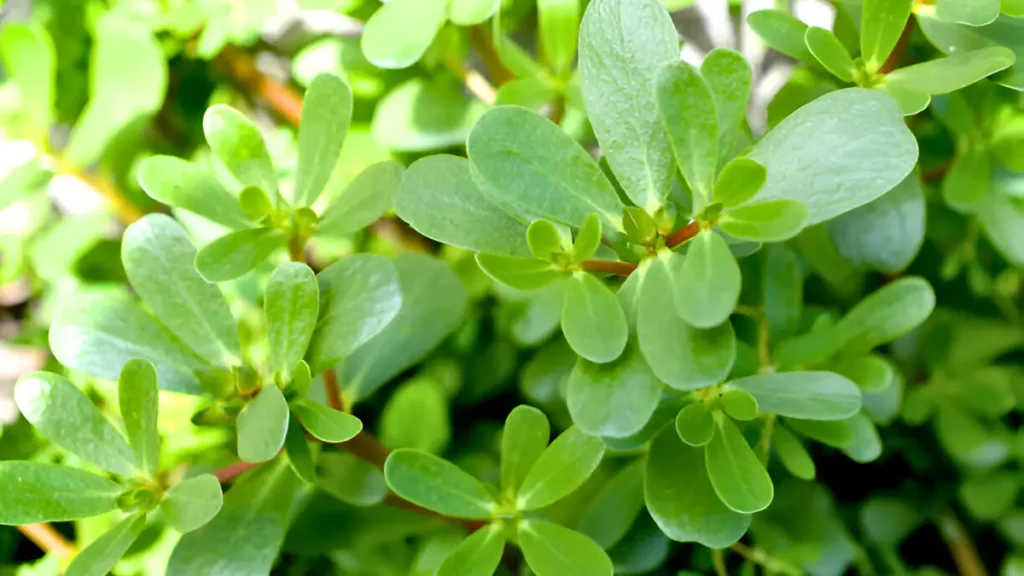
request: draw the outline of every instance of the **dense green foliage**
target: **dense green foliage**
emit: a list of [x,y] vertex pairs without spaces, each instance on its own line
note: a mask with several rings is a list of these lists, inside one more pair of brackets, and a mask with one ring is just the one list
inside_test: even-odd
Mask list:
[[[824,2],[831,26],[808,25],[784,1],[762,10],[724,0],[719,14],[738,23],[755,56],[724,46],[684,46],[671,11],[698,12],[687,0],[301,0],[291,12],[270,1],[48,0],[0,17],[0,365],[0,407],[13,406],[0,428],[0,574],[49,574],[567,576],[730,574],[1024,574],[1024,463],[1021,283],[1024,278],[1024,52],[1024,3],[1019,0],[837,0]],[[787,80],[769,87],[775,69]]]

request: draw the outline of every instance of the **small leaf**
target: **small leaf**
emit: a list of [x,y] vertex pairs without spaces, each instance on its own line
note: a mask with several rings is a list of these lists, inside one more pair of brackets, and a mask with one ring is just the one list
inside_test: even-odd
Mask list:
[[531,223],[527,229],[526,235],[529,248],[534,257],[543,260],[550,260],[555,253],[559,253],[564,251],[561,234],[555,224],[547,220],[541,219]]
[[151,363],[142,359],[133,359],[123,366],[119,380],[118,396],[120,413],[138,468],[152,477],[156,475],[159,468],[160,438],[157,426],[158,412],[158,395],[157,374]]
[[376,466],[348,452],[330,451],[321,451],[318,459],[319,471],[317,478],[317,487],[345,503],[362,507],[375,505],[383,500],[388,490],[383,474]]
[[470,26],[482,23],[492,16],[500,8],[500,2],[496,0],[451,0],[448,12],[448,17],[452,23],[461,26]]
[[936,13],[938,17],[946,21],[964,24],[971,26],[984,26],[993,22],[1000,16],[1000,0],[936,0]]
[[[572,64],[576,54],[578,35],[580,24],[580,3],[576,0],[540,0],[537,4],[537,16],[540,48],[544,56],[544,60],[551,68],[556,73],[568,70]],[[496,4],[491,0],[484,0]]]
[[564,336],[572,348],[581,356],[593,362],[604,363],[614,360],[620,356],[625,348],[628,337],[628,327],[624,311],[615,295],[606,285],[591,274],[577,271],[568,281],[561,319],[561,325]]
[[273,384],[265,386],[262,391],[242,409],[237,418],[237,450],[241,460],[251,463],[265,462],[275,457],[284,444],[289,419],[288,405],[279,388]]
[[732,420],[719,412],[715,418],[717,425],[717,432],[705,449],[705,460],[710,481],[722,502],[737,512],[750,514],[766,509],[773,499],[774,489],[771,478]]
[[819,420],[842,420],[855,414],[861,409],[861,393],[855,384],[842,376],[831,372],[779,372],[771,374],[761,374],[738,379],[727,384],[728,389],[742,390],[751,394],[755,399],[760,412],[796,418]]
[[816,467],[807,450],[793,434],[784,426],[776,424],[772,440],[775,453],[788,471],[796,477],[805,480],[813,480],[816,475]]
[[[262,220],[274,211],[273,201],[267,193],[261,188],[254,186],[247,186],[239,192],[236,203],[239,206],[246,217],[254,221],[258,221]],[[247,225],[245,228],[251,227]]]
[[888,361],[878,355],[867,355],[858,357],[846,358],[830,366],[834,371],[852,381],[865,393],[885,391],[892,384],[895,378],[894,369]]
[[302,400],[292,405],[292,411],[309,433],[318,439],[325,442],[336,443],[344,442],[356,436],[362,429],[362,424],[360,420],[350,414],[336,410],[314,401]]
[[[392,199],[402,182],[405,170],[401,164],[392,160],[388,160],[371,165],[363,170],[343,191],[338,197],[334,198],[320,216],[315,232],[316,235],[337,236],[348,236],[369,226],[382,217],[392,208]],[[417,190],[423,195],[424,190]]]
[[738,302],[741,286],[741,275],[739,267],[726,242],[719,234],[705,230],[688,243],[689,248],[673,280],[676,310],[685,321],[694,327],[708,329],[719,325],[726,321]]
[[214,476],[210,474],[203,474],[180,482],[167,491],[165,499],[160,505],[160,509],[169,524],[182,533],[194,531],[206,524],[218,514],[223,504],[223,497],[220,481]]
[[597,214],[591,214],[583,223],[576,235],[573,246],[573,257],[576,262],[581,262],[593,256],[601,244],[601,225],[600,220]]
[[743,421],[747,421],[752,420],[758,416],[759,411],[759,407],[755,398],[748,392],[738,389],[725,390],[720,399],[723,409],[728,416],[736,420]]
[[700,72],[713,93],[718,116],[718,128],[720,141],[719,150],[719,162],[731,159],[739,142],[745,137],[746,117],[753,80],[751,66],[741,53],[726,48],[714,48],[705,58],[700,67]]
[[298,163],[295,174],[294,203],[299,206],[311,206],[326,186],[338,161],[351,119],[353,102],[351,89],[343,78],[334,74],[322,73],[315,77],[309,85],[302,101],[302,111],[298,134]]
[[1018,90],[1024,89],[1024,38],[1021,34],[1024,29],[1024,20],[1010,17],[1004,6],[1006,13],[989,25],[980,27],[973,27],[945,21],[932,14],[922,12],[916,15],[919,26],[927,39],[940,51],[951,55],[994,46],[1004,46],[1013,50],[1017,57],[1015,64],[1006,70],[991,77],[993,82]]
[[935,294],[928,282],[919,277],[906,277],[890,283],[864,298],[848,312],[836,326],[837,330],[845,335],[847,346],[846,351],[850,353],[861,350],[866,351],[884,343],[894,340],[918,326],[930,315],[935,305]]
[[716,104],[710,88],[697,69],[683,61],[664,67],[657,80],[657,105],[677,163],[688,185],[706,200],[710,197],[716,172],[718,156],[718,128]]
[[840,40],[829,30],[811,25],[805,33],[805,42],[812,55],[830,72],[844,82],[853,83],[856,70],[853,60]]
[[264,297],[264,312],[267,330],[267,342],[269,351],[268,368],[272,373],[282,374],[282,383],[287,380],[291,370],[304,356],[317,323],[319,307],[319,290],[315,274],[306,264],[295,262],[290,262],[278,266],[268,280]]
[[548,445],[550,437],[550,426],[546,416],[538,409],[521,404],[512,410],[506,420],[502,437],[500,471],[501,485],[502,490],[512,493],[516,492],[529,471]]
[[192,162],[170,156],[157,155],[145,159],[139,165],[137,177],[140,185],[148,196],[159,202],[196,214],[211,221],[236,230],[252,226],[250,218],[240,207],[239,200],[225,189],[217,180],[213,174]]
[[396,0],[379,7],[367,22],[361,38],[362,51],[368,61],[378,67],[388,69],[408,68],[422,57],[446,19],[448,8],[448,0]]
[[712,439],[715,432],[715,423],[713,415],[706,403],[702,402],[694,402],[680,410],[675,420],[675,429],[680,439],[688,445],[697,447],[707,445]]
[[402,305],[402,294],[399,286],[397,273],[391,262],[382,256],[373,254],[357,254],[338,261],[317,274],[320,297],[320,317],[307,354],[307,360],[312,370],[318,372],[333,365],[382,331],[398,313]]
[[274,197],[278,193],[278,183],[275,171],[260,130],[240,112],[226,105],[219,104],[208,108],[203,119],[203,128],[206,139],[213,153],[242,186],[257,186]]
[[540,520],[520,521],[518,526],[519,542],[524,558],[532,571],[538,576],[613,576],[613,565],[606,553],[594,541],[580,533],[556,524]]
[[730,161],[722,170],[715,183],[712,201],[720,203],[727,208],[741,205],[751,199],[764,184],[767,177],[767,172],[764,166],[749,158],[739,157]]
[[959,53],[927,62],[897,69],[885,76],[885,83],[934,95],[952,92],[965,87],[1013,65],[1015,61],[1014,51],[1001,46],[992,46],[985,48]]
[[72,468],[52,464],[21,461],[2,461],[0,465],[0,484],[6,488],[0,491],[0,525],[20,525],[41,522],[67,521],[100,515],[117,509],[117,498],[123,491],[123,487],[95,474]]
[[195,268],[207,281],[212,283],[229,281],[239,277],[253,269],[265,260],[276,250],[285,246],[286,238],[283,232],[270,227],[261,227],[241,230],[229,233],[203,246],[198,252],[195,259]]
[[788,56],[808,63],[813,62],[814,58],[804,41],[807,25],[785,11],[774,9],[761,10],[750,13],[747,19],[749,25],[768,46]]
[[453,464],[436,456],[411,449],[399,449],[392,452],[385,463],[384,473],[389,487],[402,498],[426,508],[447,516],[472,519],[489,519],[496,505],[493,497],[486,487],[473,477]]
[[305,482],[313,484],[316,480],[316,465],[313,459],[313,455],[305,436],[304,430],[297,417],[294,413],[289,418],[284,444],[285,455],[294,473]]
[[586,433],[597,436],[626,437],[638,432],[649,420],[660,400],[663,386],[633,343],[616,361],[605,364],[597,364],[580,357],[569,379],[566,400],[573,423]]
[[861,54],[868,66],[869,70],[877,71],[890,56],[903,32],[913,6],[913,0],[865,0],[862,13],[860,42]]
[[488,254],[476,254],[476,260],[482,271],[492,279],[519,290],[536,290],[566,276],[566,273],[549,261],[523,257]]
[[840,448],[852,441],[854,433],[846,420],[822,421],[794,419],[788,419],[784,422],[796,432],[811,439],[829,446]]
[[808,217],[808,210],[800,201],[782,199],[751,204],[731,209],[724,213],[718,223],[721,230],[736,238],[756,242],[780,242],[796,236],[802,229]]
[[64,576],[103,576],[109,573],[142,532],[146,525],[146,518],[143,512],[126,517],[75,555]]
[[55,95],[55,86],[57,67],[57,55],[53,40],[41,25],[11,21],[7,21],[0,36],[0,54],[9,77],[17,85],[21,100],[33,134],[37,137],[37,141],[45,141],[53,120]]
[[414,448],[428,453],[439,454],[443,452],[451,440],[452,433],[448,401],[445,390],[429,376],[415,378],[399,385],[388,399],[381,414],[378,427],[380,440],[390,448]]
[[137,466],[133,452],[124,439],[103,415],[78,388],[64,377],[48,372],[35,372],[21,376],[14,387],[14,399],[21,413],[28,422],[50,441],[81,458],[103,469],[122,476],[130,477]]
[[929,94],[897,85],[889,84],[882,84],[877,87],[888,94],[896,100],[904,116],[910,116],[921,112],[926,109],[931,102],[931,97]]
[[657,232],[657,226],[654,220],[648,213],[641,209],[636,207],[627,207],[624,212],[623,223],[623,228],[626,235],[632,242],[642,244],[650,244],[656,236]]
[[475,531],[460,542],[458,546],[448,554],[436,572],[436,576],[492,576],[500,564],[505,545],[505,539],[502,533],[502,527],[498,524],[492,524]]
[[551,443],[538,458],[524,479],[517,495],[517,506],[521,511],[533,510],[545,507],[566,497],[582,485],[590,476],[600,463],[606,447],[599,438],[587,435],[576,427],[570,427]]

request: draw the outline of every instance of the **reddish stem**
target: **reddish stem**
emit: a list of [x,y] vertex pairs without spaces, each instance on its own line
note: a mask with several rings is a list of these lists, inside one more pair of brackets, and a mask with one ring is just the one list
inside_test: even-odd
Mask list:
[[215,472],[214,475],[221,483],[225,483],[231,480],[256,466],[255,464],[239,461],[223,468]]
[[697,235],[700,231],[700,225],[697,220],[692,221],[684,227],[674,232],[666,238],[666,247],[673,248],[683,243]]
[[903,31],[894,49],[878,71],[882,74],[887,74],[898,68],[903,55],[909,45],[912,35],[914,23],[914,18],[912,14],[908,19]]
[[592,260],[587,260],[582,263],[582,270],[589,272],[618,274],[624,276],[629,276],[637,267],[638,264],[618,261]]

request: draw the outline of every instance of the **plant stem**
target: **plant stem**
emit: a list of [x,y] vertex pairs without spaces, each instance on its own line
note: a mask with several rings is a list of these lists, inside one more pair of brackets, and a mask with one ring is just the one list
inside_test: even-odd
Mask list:
[[446,66],[462,83],[471,94],[478,100],[489,106],[493,105],[496,100],[496,89],[477,71],[466,67],[462,61],[454,54],[446,54],[443,61]]
[[666,247],[673,248],[683,243],[697,235],[700,231],[700,224],[696,220],[692,221],[684,227],[674,232],[666,238]]
[[912,13],[907,21],[903,31],[894,48],[879,70],[880,73],[887,74],[898,68],[901,60],[911,40],[914,26],[914,17]]
[[215,472],[214,475],[221,483],[226,483],[245,472],[257,466],[256,464],[240,461],[238,461]]
[[301,118],[302,104],[302,96],[293,88],[266,76],[257,68],[254,57],[245,51],[233,46],[226,46],[215,59],[215,63],[230,79],[238,87],[251,95],[255,95],[264,102],[283,119],[293,126],[297,127]]
[[776,414],[767,414],[765,418],[764,424],[758,444],[758,451],[761,462],[767,467],[771,452],[771,442],[774,431],[774,427],[776,418]]
[[43,522],[21,525],[17,526],[18,530],[42,550],[48,553],[54,553],[60,558],[65,559],[74,556],[76,552],[75,546],[71,543],[59,532],[51,525],[51,524]]
[[469,28],[468,33],[470,45],[482,60],[492,80],[496,85],[501,86],[515,78],[514,74],[507,68],[494,48],[490,31],[485,25],[477,25]]
[[948,507],[941,510],[936,519],[936,524],[952,555],[954,561],[961,576],[987,576],[987,571],[979,556],[974,544],[962,523],[954,511]]
[[609,273],[618,274],[624,276],[628,276],[637,269],[637,264],[617,261],[591,260],[582,261],[582,269],[587,272],[604,273]]
[[324,383],[324,389],[328,404],[332,408],[339,411],[345,411],[342,399],[342,396],[338,382],[336,373],[334,369],[329,369],[322,372],[322,376]]
[[775,558],[758,548],[752,548],[742,543],[738,542],[729,547],[730,549],[739,554],[748,560],[764,567],[766,573],[780,573],[792,576],[801,576],[804,571],[788,563]]
[[728,572],[726,566],[724,558],[724,549],[714,549],[712,552],[712,561],[716,576],[728,576]]

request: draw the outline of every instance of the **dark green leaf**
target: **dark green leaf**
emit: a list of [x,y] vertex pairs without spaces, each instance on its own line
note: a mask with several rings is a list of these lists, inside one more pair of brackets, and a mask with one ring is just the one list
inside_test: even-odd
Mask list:
[[453,464],[436,456],[411,449],[400,449],[392,452],[385,463],[384,472],[389,487],[404,499],[441,514],[458,518],[490,519],[496,505],[493,496],[483,484]]
[[524,479],[517,495],[517,507],[521,510],[533,510],[545,507],[558,501],[572,493],[586,481],[601,462],[605,449],[603,442],[598,438],[586,434],[574,426],[562,433],[538,458]]
[[19,525],[40,522],[66,521],[100,515],[118,509],[117,499],[124,488],[102,477],[81,470],[52,464],[18,461],[0,461],[0,484],[6,488],[0,491],[0,525]]
[[[369,226],[382,217],[392,208],[392,199],[403,180],[405,168],[391,159],[371,165],[361,172],[328,206],[321,215],[315,231],[316,235],[337,236],[347,236]],[[420,194],[425,195],[424,190],[417,190]]]
[[741,287],[740,269],[725,240],[720,235],[708,230],[699,234],[688,243],[689,248],[673,279],[676,310],[686,322],[694,327],[708,329],[718,326],[727,320],[737,304]]
[[706,466],[711,483],[722,502],[737,512],[749,514],[766,509],[773,499],[774,489],[771,478],[735,424],[723,414],[715,413],[717,431],[710,443],[704,448]]
[[296,180],[293,195],[294,203],[299,206],[311,206],[328,183],[339,157],[352,115],[352,93],[347,83],[341,76],[322,72],[311,81],[302,101],[302,111],[298,135],[298,163],[295,176]]
[[680,410],[675,420],[675,429],[681,440],[691,446],[704,446],[710,442],[715,432],[715,423],[713,415],[707,404],[703,402],[694,402]]
[[625,314],[615,294],[604,284],[593,275],[585,272],[576,272],[568,281],[561,319],[561,325],[564,336],[572,348],[581,356],[593,362],[602,363],[610,362],[620,356],[625,348],[628,337],[628,327]]
[[588,434],[597,436],[620,437],[630,436],[640,430],[650,418],[659,402],[663,386],[642,356],[635,343],[630,345],[618,359],[606,364],[597,364],[580,357],[568,382],[567,403],[573,422]]
[[734,380],[727,385],[728,389],[744,390],[754,396],[761,414],[775,414],[796,418],[820,420],[840,420],[851,416],[859,411],[861,406],[861,393],[855,384],[842,376],[831,372],[780,372],[771,374],[761,374]]
[[211,521],[220,511],[223,501],[223,496],[219,480],[211,474],[203,474],[180,482],[167,491],[164,501],[160,504],[160,509],[169,524],[181,532],[190,532],[199,528]]
[[718,115],[714,98],[710,88],[697,69],[685,62],[677,62],[665,67],[657,77],[657,107],[662,119],[677,164],[691,190],[698,192],[706,202],[710,197],[716,172],[719,152],[718,143]]
[[336,410],[314,401],[308,400],[302,400],[292,405],[292,410],[309,433],[315,437],[325,442],[337,443],[346,441],[357,435],[362,429],[362,424],[360,420],[350,414]]
[[502,532],[503,528],[498,524],[492,524],[474,532],[462,541],[444,560],[436,572],[436,576],[492,576],[500,563],[505,545],[505,539]]
[[315,274],[306,264],[295,262],[290,262],[278,266],[271,275],[265,290],[264,305],[269,353],[268,368],[272,373],[280,374],[283,381],[287,381],[292,368],[303,358],[317,323],[319,307],[319,290]]
[[250,271],[262,262],[277,249],[284,247],[286,240],[284,232],[270,227],[262,227],[236,231],[225,235],[203,246],[198,252],[195,259],[195,268],[209,282],[223,282],[237,278]]
[[257,186],[272,196],[276,196],[278,189],[278,180],[263,137],[259,129],[239,111],[225,105],[219,104],[208,108],[203,119],[203,129],[208,143],[213,153],[228,171],[243,186]]
[[575,531],[556,524],[540,520],[531,520],[519,522],[519,542],[524,558],[531,569],[537,576],[611,576],[613,572],[612,562],[604,551],[591,539]]
[[213,174],[198,165],[176,157],[157,155],[143,160],[138,169],[138,182],[148,196],[162,203],[194,213],[216,223],[235,229],[242,229],[252,225],[250,218],[242,209],[237,198],[230,193],[218,182]]
[[530,406],[520,405],[512,410],[506,420],[502,437],[500,471],[502,490],[514,495],[536,461],[547,446],[550,438],[550,426],[546,416],[539,410]]
[[134,453],[138,468],[154,478],[159,468],[160,444],[160,437],[157,426],[158,412],[158,387],[156,371],[151,363],[142,359],[132,359],[123,366],[119,379],[118,397],[120,413],[131,448]]
[[288,405],[277,385],[266,385],[257,396],[246,404],[237,417],[237,450],[241,460],[252,463],[264,462],[274,458],[283,446],[289,421]]
[[109,573],[142,532],[146,525],[146,519],[145,514],[135,514],[125,518],[90,544],[75,556],[65,572],[65,576],[103,576]]
[[428,377],[420,377],[403,383],[391,394],[381,414],[379,428],[381,441],[390,448],[412,448],[434,454],[441,454],[450,442],[452,434],[448,402],[445,392],[441,385]]

